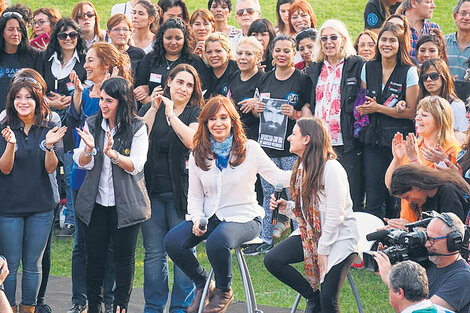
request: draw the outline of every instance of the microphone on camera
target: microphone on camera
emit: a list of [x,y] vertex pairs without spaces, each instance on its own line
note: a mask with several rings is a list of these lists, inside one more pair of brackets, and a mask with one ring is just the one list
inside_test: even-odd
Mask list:
[[203,231],[205,231],[208,223],[208,219],[205,217],[201,217],[199,223],[199,229]]
[[[283,185],[281,183],[277,183],[275,186],[275,190],[274,194],[275,200],[279,200],[281,198],[281,194],[283,189]],[[279,213],[279,206],[278,204],[274,210],[273,209],[272,216],[272,224],[274,227],[277,223],[277,221]]]
[[391,231],[392,230],[387,229],[383,229],[375,232],[370,233],[366,235],[366,239],[369,241],[380,241],[384,239],[388,236]]

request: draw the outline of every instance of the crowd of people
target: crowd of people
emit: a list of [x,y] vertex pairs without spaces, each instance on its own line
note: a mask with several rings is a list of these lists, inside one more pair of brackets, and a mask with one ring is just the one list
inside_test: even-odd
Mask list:
[[[359,229],[353,212],[367,212],[385,221],[389,228],[403,229],[405,225],[422,219],[424,210],[442,213],[429,223],[426,244],[432,264],[425,271],[413,263],[392,266],[384,253],[375,254],[383,281],[389,286],[391,304],[397,312],[413,312],[406,307],[435,311],[442,309],[466,313],[470,306],[470,268],[451,242],[465,239],[464,223],[469,223],[470,157],[469,114],[466,108],[470,91],[470,0],[456,0],[452,15],[458,30],[445,36],[437,23],[429,21],[436,6],[433,0],[368,0],[364,10],[364,31],[352,39],[344,22],[330,18],[319,25],[314,9],[307,0],[277,0],[275,21],[263,18],[259,0],[209,0],[206,8],[189,12],[184,0],[133,0],[114,5],[103,31],[98,12],[91,1],[76,2],[70,16],[63,17],[57,9],[44,7],[33,10],[21,4],[0,7],[0,202],[0,278],[6,298],[0,293],[0,312],[46,313],[45,296],[51,264],[51,238],[54,221],[60,213],[66,216],[57,237],[75,237],[72,255],[72,305],[68,313],[127,311],[134,278],[136,241],[141,230],[144,250],[144,312],[198,312],[208,274],[198,260],[195,248],[203,240],[215,275],[204,304],[204,313],[224,313],[233,301],[231,250],[255,238],[261,239],[243,250],[245,255],[267,253],[264,260],[267,271],[307,299],[306,312],[339,312],[339,294],[347,274],[358,255]],[[21,301],[16,299],[17,273],[22,263]],[[175,262],[172,290],[169,285],[168,256]],[[293,233],[275,247],[273,242],[291,227]],[[304,262],[304,275],[290,264]],[[419,284],[405,283],[412,272]],[[233,11],[238,26],[227,23]]]

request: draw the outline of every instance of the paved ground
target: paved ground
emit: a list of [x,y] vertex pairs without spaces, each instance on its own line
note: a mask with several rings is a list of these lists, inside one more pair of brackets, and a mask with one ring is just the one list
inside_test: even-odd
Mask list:
[[[71,296],[71,282],[70,278],[60,277],[54,277],[50,277],[46,298],[46,303],[51,306],[53,313],[66,313],[70,306]],[[139,313],[143,312],[144,301],[142,288],[135,288],[132,293],[129,309],[129,313]],[[246,312],[246,305],[242,302],[238,302],[233,304],[227,312],[228,313],[241,313]],[[290,313],[289,309],[264,306],[260,306],[259,309],[266,313]]]

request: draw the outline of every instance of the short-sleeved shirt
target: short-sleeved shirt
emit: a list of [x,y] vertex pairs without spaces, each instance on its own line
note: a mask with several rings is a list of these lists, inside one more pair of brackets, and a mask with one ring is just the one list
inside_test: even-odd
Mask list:
[[[406,80],[406,84],[407,88],[417,85],[418,85],[419,79],[417,68],[418,67],[412,66],[408,69]],[[367,81],[366,72],[366,65],[365,63],[361,71],[361,81],[365,83],[365,85]],[[382,84],[382,91],[385,87],[384,83]]]
[[[369,0],[364,11],[364,20],[365,24],[364,29],[377,29],[381,28],[386,19],[386,15],[385,8],[381,4],[381,0]],[[397,1],[395,4],[390,6],[389,10],[390,14],[394,14],[399,5],[400,5],[401,1]]]
[[[7,175],[0,172],[0,206],[0,216],[15,217],[27,216],[31,214],[50,211],[55,208],[55,202],[49,176],[45,168],[45,149],[41,149],[41,144],[50,128],[47,126],[37,126],[33,125],[30,129],[28,135],[26,135],[22,126],[15,126],[9,125],[14,133],[16,138],[14,162],[12,171]],[[0,156],[4,153],[8,142],[0,135]],[[60,148],[57,144],[54,149]],[[2,125],[1,130],[7,125]]]
[[422,206],[422,211],[435,211],[439,213],[447,212],[451,212],[456,214],[464,223],[468,213],[469,205],[466,193],[461,189],[457,186],[451,183],[447,183],[439,187],[437,192],[435,196],[427,199],[425,203]]
[[419,32],[412,27],[410,26],[411,35],[410,38],[410,56],[414,59],[416,59],[416,48],[417,42],[420,37],[424,35],[429,34],[430,30],[435,29],[439,29],[440,31],[440,27],[438,24],[425,19],[423,23],[423,27],[420,32]]
[[[263,74],[259,81],[259,92],[261,97],[264,98],[285,99],[298,111],[302,110],[303,105],[310,102],[312,83],[309,77],[296,69],[291,76],[285,80],[278,80],[275,74],[275,70]],[[284,140],[284,150],[277,150],[269,148],[264,148],[270,158],[289,156],[293,155],[289,151],[289,144],[286,139],[292,132],[293,127],[296,122],[288,118],[287,131]]]
[[429,284],[429,298],[435,295],[441,298],[454,308],[459,313],[465,313],[469,312],[470,306],[470,266],[462,259],[461,259],[443,268],[437,268],[435,264],[431,264],[426,270]]
[[229,92],[240,115],[242,121],[244,125],[245,131],[248,138],[257,141],[259,133],[259,118],[254,116],[252,112],[244,113],[240,111],[240,107],[239,102],[246,99],[253,98],[255,94],[259,80],[263,73],[259,71],[249,79],[246,81],[241,81],[241,73],[239,70],[230,77],[229,81]]
[[213,97],[219,95],[227,96],[228,92],[228,86],[230,82],[229,79],[238,69],[237,63],[233,60],[229,60],[227,67],[224,73],[220,77],[216,77],[212,69],[209,72],[209,76],[210,86],[205,94],[205,98]]
[[464,80],[465,73],[469,66],[466,63],[470,56],[470,44],[462,51],[457,40],[457,32],[450,34],[445,36],[446,45],[446,49],[448,57],[449,63],[449,68],[451,72],[452,76],[457,76],[457,80]]

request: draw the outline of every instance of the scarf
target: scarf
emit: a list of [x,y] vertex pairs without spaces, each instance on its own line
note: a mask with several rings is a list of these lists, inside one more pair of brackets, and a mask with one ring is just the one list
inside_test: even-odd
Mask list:
[[369,115],[367,114],[361,115],[357,110],[357,106],[363,105],[365,103],[366,99],[366,89],[361,88],[360,86],[360,91],[355,101],[353,108],[353,115],[355,120],[354,123],[354,137],[357,138],[359,137],[359,133],[362,129],[368,125],[369,125]]
[[301,204],[302,169],[299,168],[296,175],[294,189],[292,197],[295,203],[295,207],[293,211],[296,217],[300,231],[304,255],[304,267],[306,279],[314,290],[317,291],[320,284],[320,270],[318,264],[318,253],[317,249],[319,239],[321,235],[321,230],[320,213],[318,205],[318,201],[313,190],[308,201],[310,202]]
[[227,167],[230,156],[231,149],[232,149],[233,136],[231,133],[230,136],[225,139],[224,141],[220,142],[215,141],[211,135],[210,140],[212,146],[212,150],[216,156],[216,165],[219,169],[220,170]]

